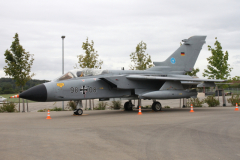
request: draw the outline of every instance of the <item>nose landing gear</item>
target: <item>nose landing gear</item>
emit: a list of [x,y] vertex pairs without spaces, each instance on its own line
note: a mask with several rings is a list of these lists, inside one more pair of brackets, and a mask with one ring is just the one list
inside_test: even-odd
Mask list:
[[82,115],[83,114],[83,110],[80,108],[83,108],[82,101],[83,100],[79,100],[77,103],[76,111],[75,109],[73,113],[76,115]]

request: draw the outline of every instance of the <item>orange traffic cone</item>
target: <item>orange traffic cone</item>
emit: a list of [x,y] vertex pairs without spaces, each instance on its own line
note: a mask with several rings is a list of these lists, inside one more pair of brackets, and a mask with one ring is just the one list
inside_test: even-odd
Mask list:
[[190,112],[194,112],[192,103],[191,105],[191,109]]
[[19,95],[17,95],[9,97],[10,98],[19,98]]
[[236,105],[235,111],[239,111],[237,102]]
[[142,115],[141,108],[141,106],[139,106],[139,110],[138,115]]
[[48,109],[48,114],[46,119],[51,119],[50,115],[50,111]]

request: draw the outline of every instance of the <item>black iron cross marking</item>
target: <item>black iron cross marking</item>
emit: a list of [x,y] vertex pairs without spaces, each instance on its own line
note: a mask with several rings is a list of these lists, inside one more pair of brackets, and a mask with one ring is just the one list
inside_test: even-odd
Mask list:
[[89,89],[85,86],[82,86],[82,88],[80,90],[81,93],[85,95],[88,90]]

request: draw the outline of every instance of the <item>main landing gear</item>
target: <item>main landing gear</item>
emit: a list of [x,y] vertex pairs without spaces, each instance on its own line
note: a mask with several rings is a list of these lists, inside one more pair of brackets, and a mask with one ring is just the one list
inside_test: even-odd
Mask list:
[[76,109],[74,112],[75,115],[82,115],[83,114],[83,110],[81,109]]
[[[162,110],[162,106],[161,103],[155,100],[153,100],[152,106],[152,110],[157,112]],[[131,101],[127,101],[126,103],[125,101],[124,107],[125,111],[132,111],[133,109],[133,105]]]
[[158,112],[156,111],[161,111],[162,110],[162,106],[160,102],[156,101],[154,101],[152,105],[152,110]]
[[124,107],[125,111],[132,111],[133,109],[133,105],[131,101],[127,101],[129,102],[125,102]]

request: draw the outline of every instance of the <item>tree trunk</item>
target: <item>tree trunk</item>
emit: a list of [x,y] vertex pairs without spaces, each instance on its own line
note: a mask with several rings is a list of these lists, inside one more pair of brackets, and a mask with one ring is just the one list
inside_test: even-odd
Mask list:
[[[23,111],[21,112],[25,112],[25,108],[24,99],[22,99],[23,107]],[[22,87],[22,91],[21,94],[23,91],[23,85]]]
[[27,113],[28,111],[28,101],[26,99],[27,107]]
[[180,99],[180,109],[181,107],[181,97]]
[[20,97],[19,100],[19,114],[21,112],[20,109]]
[[92,110],[91,101],[91,99],[89,99],[89,109]]
[[86,102],[85,105],[85,110],[87,110],[87,100],[84,102]]
[[25,112],[25,110],[24,99],[22,99],[23,107],[23,111],[21,112]]
[[222,93],[223,101],[223,106],[226,106],[226,102],[224,89],[222,89]]

